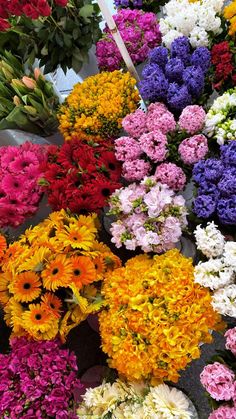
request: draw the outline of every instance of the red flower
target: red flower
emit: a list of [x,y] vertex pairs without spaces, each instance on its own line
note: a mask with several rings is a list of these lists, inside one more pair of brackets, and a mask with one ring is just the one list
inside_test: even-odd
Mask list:
[[[227,61],[230,61],[232,57],[232,53],[231,55],[230,50],[229,44],[227,41],[223,41],[222,43],[216,44],[212,47],[211,54],[211,60],[213,64],[217,64],[222,61],[222,55],[224,55],[224,53],[227,57]],[[227,55],[228,52],[228,57]]]
[[27,4],[23,6],[22,11],[26,16],[32,19],[38,19],[40,15],[37,9],[33,6],[29,4]]
[[11,27],[10,23],[6,20],[2,18],[0,18],[0,32],[4,32],[5,31]]
[[122,171],[120,162],[117,161],[113,151],[105,151],[101,153],[100,158],[98,162],[98,166],[100,167],[104,174],[106,176],[110,179],[115,181],[119,180]]
[[226,62],[222,62],[222,63],[217,64],[216,69],[215,77],[217,81],[222,80],[220,79],[226,80],[231,74],[234,68],[234,66],[230,63]]
[[67,5],[68,1],[69,0],[55,0],[55,4],[59,6],[64,7]]
[[233,84],[236,85],[236,74],[233,74],[232,77]]
[[45,0],[38,0],[37,5],[37,9],[40,15],[46,17],[51,15],[51,9],[47,1]]

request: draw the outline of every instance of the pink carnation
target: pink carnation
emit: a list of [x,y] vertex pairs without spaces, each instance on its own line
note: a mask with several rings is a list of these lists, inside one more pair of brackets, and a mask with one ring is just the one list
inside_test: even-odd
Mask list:
[[137,138],[147,131],[146,123],[147,117],[145,113],[140,109],[139,109],[135,111],[135,112],[128,115],[122,120],[122,125],[125,131],[131,136],[135,138]]
[[190,105],[183,109],[183,110],[180,116],[178,123],[181,129],[186,130],[188,134],[194,134],[202,130],[205,120],[206,114],[204,110],[201,106],[195,105]]
[[151,132],[147,134],[144,134],[140,137],[139,142],[141,148],[153,162],[160,162],[164,160],[165,160],[168,151],[167,148],[167,137],[160,130],[156,130]]
[[236,357],[236,327],[235,327],[231,329],[230,329],[226,332],[224,336],[226,337],[226,349],[230,350]]
[[167,109],[164,104],[158,103],[154,103],[156,104],[151,104],[148,109],[147,116],[147,127],[149,131],[153,131],[160,130],[163,134],[167,134],[167,133],[175,130],[176,126],[174,115],[169,111]]
[[140,159],[136,159],[138,160],[126,161],[124,162],[123,167],[123,177],[128,181],[138,181],[142,179],[146,176],[147,176],[149,172],[151,169],[150,163]]
[[164,184],[166,184],[172,189],[175,191],[179,191],[183,189],[186,183],[186,177],[182,169],[174,164],[172,163],[163,163],[159,166],[158,166],[155,172],[155,178],[159,181]]
[[236,409],[235,407],[225,406],[221,406],[216,410],[211,413],[208,419],[235,419],[236,417]]
[[130,137],[121,137],[116,140],[115,141],[115,155],[117,159],[118,160],[122,161],[131,160],[137,159],[142,153],[142,152],[141,148],[136,140]]
[[200,380],[202,384],[211,397],[218,401],[220,400],[223,401],[223,400],[228,401],[232,399],[234,395],[234,381],[235,377],[233,371],[226,366],[218,362],[213,363],[215,364],[210,364],[205,366],[200,376]]
[[178,150],[180,154],[181,158],[185,164],[194,164],[196,163],[203,158],[204,158],[208,151],[208,148],[207,139],[204,135],[198,134],[200,135],[195,135],[182,141],[182,142],[179,146]]

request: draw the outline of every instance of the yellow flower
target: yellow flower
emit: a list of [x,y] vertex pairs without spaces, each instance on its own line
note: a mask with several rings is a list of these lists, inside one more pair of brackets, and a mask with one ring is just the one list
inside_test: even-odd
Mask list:
[[224,8],[224,15],[225,19],[229,20],[229,19],[233,18],[236,14],[236,1],[234,1],[229,4],[229,5]]
[[64,231],[58,233],[58,238],[62,241],[63,241],[65,246],[70,246],[74,249],[77,249],[90,250],[92,247],[93,242],[95,238],[95,234],[86,226],[77,226],[73,224],[68,225],[70,226],[65,226]]
[[15,299],[18,302],[26,303],[32,301],[38,297],[41,293],[41,282],[38,275],[34,272],[24,272],[15,276],[9,288]]
[[53,334],[58,331],[58,327],[57,320],[53,314],[47,310],[45,310],[45,307],[39,304],[30,304],[29,309],[24,312],[22,316],[22,321],[24,329],[31,335],[40,337],[39,333],[49,333],[51,328],[53,330]]
[[62,301],[55,295],[52,293],[48,292],[44,294],[44,295],[41,299],[41,307],[50,312],[57,317],[60,318],[60,314],[62,307]]
[[7,304],[10,298],[9,286],[12,280],[12,278],[10,274],[0,274],[0,303],[3,305]]

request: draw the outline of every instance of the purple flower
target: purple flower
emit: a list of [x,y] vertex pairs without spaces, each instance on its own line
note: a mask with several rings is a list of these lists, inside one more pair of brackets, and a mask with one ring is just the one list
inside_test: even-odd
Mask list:
[[191,57],[191,64],[196,67],[200,66],[203,71],[205,75],[206,71],[207,72],[210,66],[211,62],[211,55],[209,50],[205,47],[198,47],[193,53]]
[[165,67],[165,72],[166,76],[170,82],[182,82],[182,78],[184,69],[184,65],[182,61],[178,58],[171,58],[168,62]]
[[139,84],[140,93],[144,100],[155,101],[159,101],[166,100],[167,93],[168,89],[168,82],[163,74],[158,74],[150,78],[142,80]]
[[198,183],[200,183],[205,180],[205,163],[204,161],[200,161],[194,165],[193,172],[193,180]]
[[223,176],[218,184],[218,187],[223,197],[229,197],[232,195],[236,195],[236,169],[233,170],[229,169],[225,171],[224,170]]
[[168,61],[168,49],[162,46],[160,46],[153,49],[149,52],[149,57],[150,63],[158,64],[160,67],[165,68],[166,65]]
[[176,83],[170,83],[168,91],[167,100],[171,110],[176,111],[180,111],[191,103],[191,96],[188,91],[187,87],[184,85],[181,86]]
[[217,182],[221,177],[224,169],[223,170],[223,166],[220,160],[214,158],[210,158],[205,161],[205,176],[206,180],[213,182]]
[[182,61],[185,65],[189,64],[190,60],[190,46],[188,38],[183,36],[184,37],[180,37],[174,40],[171,45],[171,57],[174,58],[176,57],[182,60]]
[[152,77],[159,74],[165,75],[164,74],[160,66],[154,63],[150,63],[145,66],[142,71],[142,77],[146,79],[147,78]]
[[216,203],[215,198],[211,195],[200,195],[195,199],[194,204],[194,211],[198,217],[203,218],[207,218],[212,215],[215,211],[216,207]]
[[226,199],[223,198],[218,201],[217,210],[217,212],[219,219],[222,223],[223,224],[227,225],[231,225],[236,224],[236,195],[232,195],[230,198],[226,198]]
[[202,93],[204,89],[204,80],[205,82],[203,70],[202,71],[201,67],[189,66],[184,70],[183,75],[183,79],[191,95],[195,97],[199,97]]
[[232,141],[228,144],[220,146],[221,158],[225,166],[236,166],[236,141]]
[[200,186],[198,190],[198,194],[201,195],[210,195],[214,197],[214,199],[218,199],[220,195],[220,193],[217,186],[215,184],[208,182],[204,180],[200,183]]

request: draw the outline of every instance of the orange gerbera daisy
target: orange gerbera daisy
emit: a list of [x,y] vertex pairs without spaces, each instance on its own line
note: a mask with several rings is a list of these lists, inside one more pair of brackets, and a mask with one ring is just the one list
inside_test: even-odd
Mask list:
[[0,258],[2,258],[7,247],[7,245],[6,240],[4,236],[0,234]]
[[9,290],[9,286],[12,280],[9,274],[0,274],[0,303],[4,305],[7,304],[11,296]]
[[83,256],[74,256],[69,260],[71,260],[73,268],[73,275],[72,280],[78,288],[80,288],[84,285],[88,284],[96,280],[97,275],[96,270],[94,264],[90,259],[89,257]]
[[47,310],[40,304],[30,304],[29,306],[29,310],[25,311],[22,316],[24,330],[25,329],[28,333],[33,334],[39,332],[43,333],[48,331],[53,325],[55,321],[55,317]]
[[29,271],[30,272],[23,272],[15,276],[13,282],[10,286],[10,290],[14,295],[15,300],[18,302],[27,302],[25,303],[32,301],[38,297],[41,293],[41,282],[39,277],[37,273]]
[[47,290],[54,291],[59,287],[67,287],[71,281],[72,277],[73,269],[71,261],[64,255],[57,255],[54,259],[47,264],[45,269],[41,273],[43,280],[43,285]]
[[106,269],[106,267],[104,259],[102,255],[98,256],[93,260],[95,267],[98,276],[104,273]]
[[62,301],[55,295],[52,293],[48,292],[44,294],[45,295],[41,298],[42,302],[42,307],[49,311],[54,315],[59,318],[60,317],[60,313],[62,306]]

